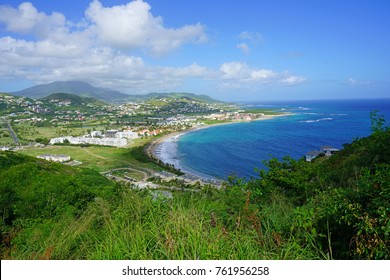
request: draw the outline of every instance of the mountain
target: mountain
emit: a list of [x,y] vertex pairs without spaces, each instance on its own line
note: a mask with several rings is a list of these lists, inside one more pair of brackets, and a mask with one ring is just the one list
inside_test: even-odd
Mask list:
[[106,103],[101,100],[95,99],[97,98],[87,97],[82,97],[74,94],[62,93],[55,93],[40,99],[49,101],[52,100],[66,101],[70,101],[75,105],[89,104],[102,105],[107,105]]
[[147,100],[166,98],[179,99],[183,98],[200,102],[211,103],[224,103],[224,102],[216,100],[206,95],[198,95],[190,93],[175,92],[167,93],[157,93],[155,92],[144,95],[130,95],[122,93],[121,92],[106,88],[101,88],[95,87],[87,83],[79,81],[65,81],[61,82],[54,82],[47,84],[38,85],[16,92],[10,93],[17,96],[23,96],[36,99],[43,98],[55,93],[65,93],[77,95],[83,97],[88,97],[98,99],[110,103],[120,103],[140,101],[149,101]]
[[73,94],[85,97],[90,97],[98,99],[103,101],[110,102],[120,102],[127,99],[129,95],[111,89],[99,88],[95,87],[87,83],[79,81],[66,81],[62,82],[53,82],[49,84],[45,84],[34,86],[11,94],[19,96],[24,96],[36,99],[43,98],[51,94],[56,93],[66,93]]

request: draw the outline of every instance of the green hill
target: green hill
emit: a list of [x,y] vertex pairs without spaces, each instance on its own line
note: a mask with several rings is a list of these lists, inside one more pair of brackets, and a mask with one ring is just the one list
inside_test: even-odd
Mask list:
[[23,96],[36,99],[43,98],[55,93],[64,93],[77,95],[77,96],[93,98],[110,103],[120,103],[140,101],[145,101],[158,98],[181,98],[183,97],[192,99],[199,102],[216,103],[224,103],[205,95],[199,95],[188,93],[151,93],[144,95],[128,95],[112,89],[95,87],[87,83],[80,81],[59,81],[46,84],[37,85],[17,92],[13,92],[12,94],[18,96]]
[[96,98],[105,102],[121,102],[129,96],[127,95],[111,89],[108,89],[95,87],[87,83],[79,81],[61,81],[57,82],[53,82],[53,83],[37,85],[11,94],[19,96],[24,96],[36,99],[43,98],[52,94],[60,92],[78,95],[80,96]]
[[94,105],[106,105],[108,104],[104,102],[95,98],[88,97],[84,97],[72,94],[64,93],[54,93],[50,95],[43,98],[41,99],[49,101],[52,100],[67,101],[71,101],[73,105],[93,104]]
[[225,103],[222,101],[220,101],[212,98],[206,95],[199,95],[191,93],[176,92],[172,92],[170,93],[151,93],[144,95],[129,95],[129,97],[127,97],[127,101],[150,101],[150,100],[166,98],[173,99],[177,100],[182,99],[189,101],[195,101],[205,103],[214,103],[212,104],[219,103]]

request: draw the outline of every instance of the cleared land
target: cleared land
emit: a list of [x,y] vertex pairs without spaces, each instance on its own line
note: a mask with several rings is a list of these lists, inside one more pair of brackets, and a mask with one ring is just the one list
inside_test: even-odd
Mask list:
[[93,146],[89,147],[69,146],[49,146],[42,148],[27,148],[18,152],[20,153],[36,157],[35,156],[43,154],[63,154],[71,156],[72,160],[82,161],[81,167],[90,168],[99,172],[103,172],[118,168],[132,168],[134,173],[138,171],[138,176],[144,177],[144,174],[150,175],[155,171],[162,170],[157,165],[143,158],[139,153],[139,147],[130,148],[128,149],[109,147],[103,147]]

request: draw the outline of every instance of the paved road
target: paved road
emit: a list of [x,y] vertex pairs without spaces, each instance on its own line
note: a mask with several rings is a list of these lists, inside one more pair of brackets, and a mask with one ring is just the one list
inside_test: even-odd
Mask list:
[[15,133],[14,132],[9,122],[7,122],[6,125],[16,145],[20,146],[21,145],[19,140]]

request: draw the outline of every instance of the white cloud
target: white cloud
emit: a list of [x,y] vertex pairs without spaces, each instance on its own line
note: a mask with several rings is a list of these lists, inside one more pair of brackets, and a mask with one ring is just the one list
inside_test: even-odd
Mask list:
[[282,79],[281,78],[281,83],[287,85],[295,85],[300,84],[306,81],[307,79],[305,77],[301,76],[290,75],[292,76],[288,76]]
[[255,43],[260,42],[263,38],[263,36],[258,32],[254,32],[244,31],[240,33],[238,37],[239,39],[249,41],[253,43]]
[[348,78],[348,80],[346,82],[347,84],[352,86],[363,85],[368,85],[372,84],[371,81],[367,81],[359,80],[352,78]]
[[259,84],[257,85],[266,84],[270,84],[293,85],[303,83],[307,79],[302,76],[298,76],[290,75],[287,73],[279,73],[275,71],[268,69],[261,69],[253,68],[249,67],[246,63],[234,61],[235,62],[228,62],[221,65],[220,70],[220,79],[225,80],[230,80],[230,83],[239,84]]
[[277,74],[277,73],[271,70],[263,69],[259,70],[252,70],[250,74],[251,78],[251,79],[256,80],[264,80],[273,78],[278,75]]
[[133,1],[125,5],[116,6],[108,8],[103,6],[98,0],[94,0],[87,9],[86,16],[92,24],[91,28],[93,28],[99,40],[105,44],[111,46],[125,49],[140,48],[144,48],[149,50],[153,53],[159,55],[167,53],[180,47],[184,44],[189,43],[205,42],[207,37],[201,24],[187,25],[176,29],[170,28],[164,28],[162,17],[155,17],[150,13],[151,7],[148,3],[141,0]]
[[[268,84],[277,84],[290,85],[304,82],[305,78],[262,68],[249,67],[246,63],[234,61],[224,63],[217,69],[208,68],[197,63],[175,67],[148,65],[145,59],[131,52],[133,50],[145,50],[156,55],[161,55],[181,47],[185,44],[203,42],[207,39],[204,26],[200,24],[188,25],[176,28],[165,27],[162,18],[152,15],[150,5],[141,0],[133,1],[123,5],[106,8],[98,0],[92,1],[86,12],[86,18],[77,23],[69,23],[63,14],[53,13],[49,15],[39,11],[30,3],[23,3],[16,8],[0,5],[0,22],[8,32],[30,35],[24,39],[19,36],[8,35],[0,38],[0,79],[16,78],[41,83],[63,80],[83,80],[97,86],[109,87],[128,93],[147,93],[153,91],[174,91],[188,80],[207,81],[208,85],[220,85],[231,88],[239,88],[243,86],[260,86]],[[236,46],[244,51],[249,51],[249,43],[262,38],[259,33],[242,32],[240,39],[248,42]]]
[[237,38],[241,41],[236,45],[239,50],[240,48],[243,52],[243,53],[247,54],[250,52],[250,48],[254,46],[263,39],[261,34],[257,32],[252,32],[244,31],[240,33]]
[[222,75],[222,79],[230,79],[239,80],[243,79],[247,77],[250,71],[248,67],[245,63],[239,62],[227,62],[223,64],[222,64],[220,68],[220,69]]
[[65,18],[63,14],[57,13],[53,13],[50,15],[46,15],[45,13],[39,12],[37,10],[30,2],[25,2],[21,4],[15,9],[9,6],[0,5],[0,15],[1,13],[0,22],[5,24],[6,30],[13,32],[24,34],[32,34],[40,38],[45,38],[49,36],[53,32],[65,27]]
[[244,43],[239,43],[238,45],[237,43],[237,48],[242,50],[245,54],[248,54],[250,52],[250,48],[249,48],[248,44]]

